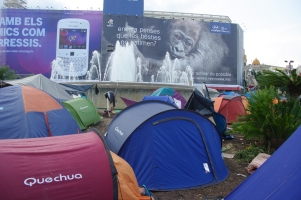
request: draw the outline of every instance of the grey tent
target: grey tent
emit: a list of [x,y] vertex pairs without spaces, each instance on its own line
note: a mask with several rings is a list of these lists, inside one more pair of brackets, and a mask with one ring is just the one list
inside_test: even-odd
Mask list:
[[39,89],[51,95],[56,99],[60,101],[65,101],[73,99],[64,89],[59,83],[54,82],[41,74],[37,74],[32,76],[21,79],[19,79],[8,81],[6,81],[4,82],[10,85],[22,85],[31,86]]

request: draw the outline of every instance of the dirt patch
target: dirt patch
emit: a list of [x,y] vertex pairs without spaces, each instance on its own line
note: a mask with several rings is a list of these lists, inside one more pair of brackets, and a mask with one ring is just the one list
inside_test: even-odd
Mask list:
[[[234,139],[228,140],[224,140],[222,145],[223,149],[223,153],[231,155],[234,155],[234,158],[227,158],[228,156],[224,158],[227,167],[229,172],[228,178],[224,181],[218,184],[211,186],[201,188],[193,189],[182,190],[163,192],[153,192],[159,200],[191,200],[212,199],[216,199],[225,197],[232,191],[242,182],[246,179],[249,175],[246,170],[249,163],[240,162],[235,158],[235,153],[240,150],[245,149],[248,144],[244,141],[242,135],[234,134]],[[108,127],[111,121],[117,113],[113,113],[111,117],[103,116],[102,115],[103,119],[97,124],[92,127],[97,129],[100,133],[105,134]],[[104,113],[100,110],[99,114],[101,115]]]

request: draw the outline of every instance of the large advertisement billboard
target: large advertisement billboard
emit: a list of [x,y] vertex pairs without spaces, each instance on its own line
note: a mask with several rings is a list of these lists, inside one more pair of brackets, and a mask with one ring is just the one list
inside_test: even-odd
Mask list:
[[240,54],[243,52],[243,44],[238,38],[238,28],[236,24],[199,21],[184,19],[165,19],[131,16],[103,15],[103,21],[102,50],[102,80],[109,81],[158,82],[191,85],[200,84],[204,82],[208,84],[235,85],[241,85],[242,81],[242,75],[237,68],[243,68],[239,59],[243,59]]
[[0,66],[8,65],[19,74],[42,74],[54,80],[100,80],[100,58],[102,26],[102,11],[79,11],[57,10],[31,10],[9,9],[5,9],[0,11],[0,51],[1,55]]

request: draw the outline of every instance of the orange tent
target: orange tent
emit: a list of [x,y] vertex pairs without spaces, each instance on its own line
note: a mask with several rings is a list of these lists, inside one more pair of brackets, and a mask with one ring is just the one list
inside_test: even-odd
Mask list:
[[223,99],[223,96],[219,96],[221,97],[217,97],[213,98],[214,102],[214,108],[215,112],[218,112],[220,108],[221,103]]
[[115,153],[111,152],[112,157],[114,162],[114,164],[118,173],[118,199],[121,200],[155,200],[155,198],[154,197],[146,196],[141,195],[137,180],[133,170],[131,166],[123,159],[117,155]]

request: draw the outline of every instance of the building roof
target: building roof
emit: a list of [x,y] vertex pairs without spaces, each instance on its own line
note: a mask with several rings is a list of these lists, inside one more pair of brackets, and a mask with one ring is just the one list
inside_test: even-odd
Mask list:
[[255,59],[252,63],[252,65],[261,65],[260,62],[256,57]]
[[187,19],[199,21],[203,21],[218,22],[230,23],[232,22],[231,20],[228,16],[218,15],[203,14],[189,13],[170,12],[160,11],[144,11],[144,16],[147,17],[171,19],[183,19],[183,20]]

